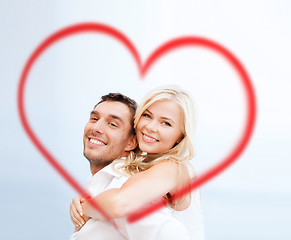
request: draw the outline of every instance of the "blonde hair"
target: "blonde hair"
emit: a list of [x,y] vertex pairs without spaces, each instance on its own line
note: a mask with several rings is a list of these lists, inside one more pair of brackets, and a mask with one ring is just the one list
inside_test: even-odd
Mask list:
[[134,124],[135,129],[138,122],[145,110],[149,108],[154,102],[164,100],[170,100],[174,101],[178,104],[181,109],[181,120],[182,124],[181,129],[183,135],[182,140],[178,143],[172,148],[165,152],[156,154],[143,154],[139,148],[135,149],[135,151],[130,153],[125,160],[123,166],[119,169],[123,172],[127,174],[132,175],[138,172],[144,171],[148,169],[154,165],[162,161],[167,160],[172,160],[178,163],[182,163],[188,161],[192,159],[194,155],[194,151],[191,139],[193,135],[195,119],[194,114],[194,108],[193,103],[190,96],[184,91],[177,86],[165,86],[154,89],[147,94],[142,101],[138,107],[135,115]]

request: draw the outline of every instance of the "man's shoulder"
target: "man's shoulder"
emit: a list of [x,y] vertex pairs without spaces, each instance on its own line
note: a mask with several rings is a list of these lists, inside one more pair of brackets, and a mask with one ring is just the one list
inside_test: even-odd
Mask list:
[[128,179],[128,178],[117,171],[113,163],[110,164],[103,168],[91,177],[92,178],[88,181],[87,188],[91,195],[96,195],[106,190],[113,188],[120,188]]

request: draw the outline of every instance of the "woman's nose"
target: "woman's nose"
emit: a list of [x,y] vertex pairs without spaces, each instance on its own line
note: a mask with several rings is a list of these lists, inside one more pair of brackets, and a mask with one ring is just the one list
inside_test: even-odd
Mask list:
[[153,120],[149,122],[146,126],[147,129],[152,132],[157,132],[158,130],[156,121]]

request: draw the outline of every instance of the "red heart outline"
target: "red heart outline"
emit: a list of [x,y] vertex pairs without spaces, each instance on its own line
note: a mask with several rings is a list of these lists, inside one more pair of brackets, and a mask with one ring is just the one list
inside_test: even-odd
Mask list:
[[[77,34],[89,32],[101,33],[114,38],[125,46],[132,55],[138,67],[141,78],[144,77],[154,63],[167,53],[175,49],[184,47],[195,46],[207,48],[222,55],[232,66],[240,76],[246,94],[247,108],[247,115],[243,133],[238,142],[230,153],[219,163],[199,176],[188,185],[182,188],[174,195],[176,199],[200,186],[224,170],[240,156],[246,147],[250,139],[254,129],[256,117],[256,101],[254,89],[251,83],[251,80],[240,61],[227,49],[214,41],[202,37],[192,36],[180,37],[169,41],[162,45],[153,52],[146,61],[142,64],[140,57],[135,47],[125,35],[119,31],[107,25],[96,23],[80,23],[62,29],[51,35],[40,44],[31,55],[26,63],[21,75],[20,81],[18,87],[17,101],[18,105],[18,111],[23,128],[35,146],[40,152],[62,177],[80,194],[85,197],[90,196],[85,189],[81,186],[75,180],[57,161],[46,149],[33,131],[28,122],[25,111],[24,102],[24,96],[26,80],[33,65],[38,58],[45,50],[58,41],[66,37]],[[134,222],[165,205],[165,201],[160,201],[150,207],[137,212],[128,217],[128,222]],[[99,205],[90,198],[87,198],[89,202],[108,219],[110,218]],[[115,222],[111,221],[112,225]]]

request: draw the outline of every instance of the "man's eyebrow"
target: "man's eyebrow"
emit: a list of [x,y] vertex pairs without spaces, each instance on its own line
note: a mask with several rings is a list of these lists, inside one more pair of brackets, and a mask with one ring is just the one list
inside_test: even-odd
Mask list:
[[110,113],[109,118],[111,118],[115,119],[121,122],[121,123],[125,123],[124,122],[120,116],[112,114],[111,115]]
[[100,114],[96,111],[94,110],[92,111],[91,111],[90,115],[95,114],[96,115]]
[[[108,118],[112,118],[117,120],[121,122],[121,123],[125,123],[124,122],[120,116],[114,114],[110,114],[109,113]],[[92,110],[90,115],[99,115],[99,112],[95,110]]]

